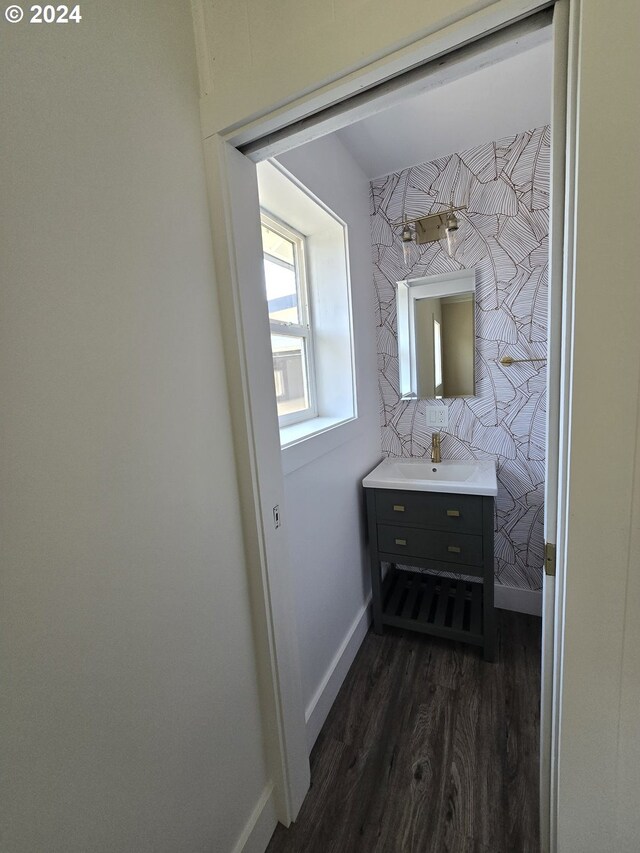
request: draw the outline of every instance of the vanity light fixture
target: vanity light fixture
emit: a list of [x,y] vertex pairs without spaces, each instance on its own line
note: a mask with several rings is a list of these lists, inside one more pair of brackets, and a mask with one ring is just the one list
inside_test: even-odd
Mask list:
[[404,262],[408,264],[410,256],[412,241],[419,245],[446,239],[448,254],[453,257],[457,247],[459,236],[459,218],[454,214],[466,210],[466,206],[452,207],[447,210],[432,213],[409,219],[405,218],[394,226],[402,228],[401,235]]

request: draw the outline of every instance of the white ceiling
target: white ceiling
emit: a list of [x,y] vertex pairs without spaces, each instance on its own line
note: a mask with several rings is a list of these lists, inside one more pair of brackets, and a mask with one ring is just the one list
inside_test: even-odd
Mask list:
[[552,58],[552,46],[549,40],[538,46],[407,100],[395,106],[336,132],[370,179],[375,178],[513,134],[550,123]]

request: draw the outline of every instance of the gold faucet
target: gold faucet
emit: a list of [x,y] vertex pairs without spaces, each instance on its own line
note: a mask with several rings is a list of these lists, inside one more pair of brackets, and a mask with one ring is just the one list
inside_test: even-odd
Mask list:
[[431,454],[431,461],[434,463],[441,463],[441,438],[440,433],[432,433]]

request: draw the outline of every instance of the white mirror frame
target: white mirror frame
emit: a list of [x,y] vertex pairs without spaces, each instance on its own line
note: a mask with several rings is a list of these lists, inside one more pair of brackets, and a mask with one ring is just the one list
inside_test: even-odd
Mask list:
[[415,355],[415,304],[417,300],[425,298],[434,298],[471,292],[475,294],[476,280],[475,267],[433,276],[424,276],[417,278],[397,281],[396,299],[399,375],[399,387],[401,399],[418,399],[417,390],[417,373]]

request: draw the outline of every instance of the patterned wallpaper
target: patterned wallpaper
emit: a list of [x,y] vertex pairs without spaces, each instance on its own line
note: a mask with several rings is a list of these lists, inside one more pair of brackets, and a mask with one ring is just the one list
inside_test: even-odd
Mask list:
[[[476,267],[476,398],[448,399],[449,427],[441,432],[443,459],[493,458],[497,461],[498,495],[496,501],[495,573],[499,584],[536,590],[542,586],[546,361],[503,366],[498,363],[503,354],[518,358],[546,358],[547,338],[547,291],[550,130],[547,125],[374,180],[371,185],[374,280],[377,295],[378,361],[383,454],[390,456],[425,456],[430,452],[431,430],[426,427],[426,401],[401,401],[399,395],[395,295],[395,282],[406,278],[436,274],[463,268]],[[413,247],[409,263],[405,266],[399,232],[390,223],[452,206],[468,205],[459,248],[453,261],[439,242]]]

